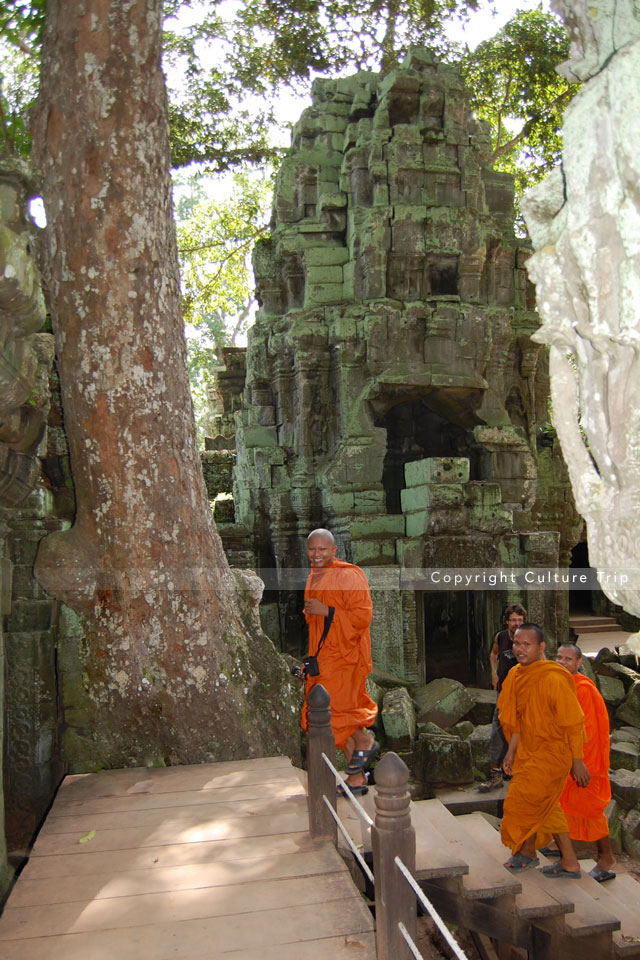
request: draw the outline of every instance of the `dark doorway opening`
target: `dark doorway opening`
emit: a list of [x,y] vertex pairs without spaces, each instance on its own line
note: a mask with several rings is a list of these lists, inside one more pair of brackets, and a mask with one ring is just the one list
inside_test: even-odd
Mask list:
[[[594,614],[594,599],[593,595],[594,591],[585,589],[569,589],[569,614]],[[589,561],[587,540],[583,540],[574,546],[571,552],[570,570],[586,570],[591,569]],[[595,571],[593,571],[593,581],[595,581]],[[596,592],[601,593],[600,589]]]
[[444,677],[457,680],[466,685],[474,685],[478,680],[478,672],[482,670],[485,611],[485,594],[479,591],[426,591],[423,595],[424,650],[425,664],[425,682]]
[[386,513],[397,514],[402,513],[400,492],[405,486],[404,468],[406,463],[432,457],[465,457],[469,459],[471,480],[481,479],[481,459],[484,452],[475,441],[472,430],[458,425],[427,406],[423,399],[403,401],[394,405],[380,418],[375,418],[376,425],[385,427],[387,431],[387,448],[383,466],[382,481],[386,496]]

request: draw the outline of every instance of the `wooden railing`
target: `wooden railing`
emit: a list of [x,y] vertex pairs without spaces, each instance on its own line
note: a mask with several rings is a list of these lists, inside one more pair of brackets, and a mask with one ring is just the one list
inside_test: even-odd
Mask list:
[[373,875],[339,819],[336,807],[336,779],[340,777],[334,765],[335,744],[330,722],[330,696],[321,684],[315,684],[308,697],[308,802],[311,837],[331,839],[336,844],[338,828],[342,832],[365,874],[374,885],[375,893],[376,939],[377,960],[403,960],[408,957],[422,958],[415,944],[417,936],[417,899],[432,917],[456,957],[466,960],[464,954],[433,906],[424,895],[414,877],[416,844],[410,813],[409,770],[400,757],[392,752],[386,753],[376,766],[375,817],[373,821],[344,784],[348,799],[371,828],[373,859]]

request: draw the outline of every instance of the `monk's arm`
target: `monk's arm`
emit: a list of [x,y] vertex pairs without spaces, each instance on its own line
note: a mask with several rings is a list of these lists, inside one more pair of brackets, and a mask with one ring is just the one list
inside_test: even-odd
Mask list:
[[506,775],[511,777],[513,770],[513,764],[515,757],[520,734],[518,733],[513,733],[509,741],[508,749],[502,764],[502,768]]
[[581,787],[587,787],[590,781],[590,774],[583,760],[584,752],[584,725],[581,723],[567,729],[567,738],[571,750],[572,760],[571,774],[576,783]]

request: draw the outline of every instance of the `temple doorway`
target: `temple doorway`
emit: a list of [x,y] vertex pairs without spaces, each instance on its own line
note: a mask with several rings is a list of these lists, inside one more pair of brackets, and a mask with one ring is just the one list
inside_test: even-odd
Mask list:
[[485,594],[479,591],[424,591],[422,600],[425,682],[444,677],[457,680],[466,685],[476,684],[484,653]]
[[[597,613],[601,608],[601,602],[600,597],[604,598],[601,590],[598,588],[594,590],[586,589],[569,589],[569,614],[584,614],[588,615]],[[571,550],[570,570],[590,571],[593,575],[593,582],[596,583],[595,570],[590,567],[587,540],[582,540]],[[601,597],[593,596],[598,593]]]

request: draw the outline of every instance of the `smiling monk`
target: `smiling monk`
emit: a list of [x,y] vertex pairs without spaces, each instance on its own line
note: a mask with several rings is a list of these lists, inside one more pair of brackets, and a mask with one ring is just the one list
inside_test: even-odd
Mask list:
[[538,864],[535,850],[545,845],[554,837],[561,854],[559,862],[543,868],[544,875],[579,878],[582,874],[569,837],[567,821],[559,802],[569,772],[581,787],[589,785],[589,773],[583,761],[584,715],[576,696],[573,680],[563,666],[545,659],[545,644],[542,630],[535,624],[525,623],[514,633],[513,652],[519,664],[507,675],[498,702],[499,716],[509,747],[502,768],[513,776],[505,799],[501,831],[503,843],[511,848],[512,855],[505,865],[514,873]]
[[[368,790],[366,773],[379,748],[373,736],[367,730],[377,715],[377,706],[366,691],[366,679],[372,668],[370,628],[373,610],[368,583],[364,573],[359,567],[336,558],[337,549],[332,533],[325,529],[317,529],[310,534],[307,541],[307,551],[311,569],[305,589],[304,613],[309,627],[309,654],[317,656],[319,671],[318,676],[307,676],[305,698],[301,720],[303,729],[308,729],[307,702],[310,691],[316,683],[321,683],[330,695],[331,723],[336,746],[344,751],[347,761],[347,783],[354,793],[363,794]],[[326,637],[321,643],[326,628]]]

